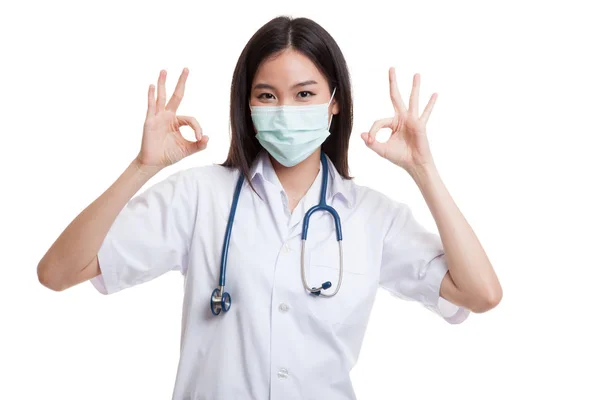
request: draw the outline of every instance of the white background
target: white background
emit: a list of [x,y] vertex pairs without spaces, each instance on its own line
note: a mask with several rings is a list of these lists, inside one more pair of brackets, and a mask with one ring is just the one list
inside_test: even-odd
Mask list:
[[[1,58],[1,188],[0,399],[166,399],[171,397],[178,359],[183,277],[176,272],[108,297],[99,294],[88,281],[57,294],[38,283],[35,266],[69,222],[114,182],[139,150],[148,88],[166,68],[169,97],[183,66],[190,69],[185,97],[178,114],[195,116],[210,137],[209,148],[163,171],[148,183],[155,183],[180,169],[224,161],[228,147],[228,96],[233,67],[245,43],[260,26],[279,14],[311,17],[331,33],[344,53],[351,71],[355,104],[355,124],[350,147],[351,173],[359,182],[409,204],[425,226],[435,230],[434,221],[414,182],[404,172],[366,148],[359,135],[380,118],[392,115],[386,70],[395,65],[401,92],[407,102],[414,72],[422,73],[421,110],[433,92],[440,94],[427,127],[432,150],[444,182],[481,241],[501,280],[505,295],[500,305],[486,314],[472,314],[463,325],[452,326],[415,303],[402,301],[382,290],[377,299],[357,366],[351,373],[358,399],[413,399],[600,398],[597,384],[599,349],[597,293],[599,273],[598,117],[599,63],[597,57],[599,29],[592,2],[505,1],[499,6],[488,2],[401,1],[397,2],[300,1],[206,2],[43,1],[3,3],[0,9]],[[182,128],[186,137],[192,138],[192,129]]]

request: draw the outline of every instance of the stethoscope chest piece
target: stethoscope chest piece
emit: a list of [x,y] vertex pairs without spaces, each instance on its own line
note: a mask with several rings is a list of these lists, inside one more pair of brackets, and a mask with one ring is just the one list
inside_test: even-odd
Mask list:
[[231,297],[228,292],[224,292],[222,296],[220,295],[221,291],[220,288],[215,288],[211,296],[211,304],[210,304],[213,315],[219,315],[222,310],[226,312],[230,310],[231,304]]

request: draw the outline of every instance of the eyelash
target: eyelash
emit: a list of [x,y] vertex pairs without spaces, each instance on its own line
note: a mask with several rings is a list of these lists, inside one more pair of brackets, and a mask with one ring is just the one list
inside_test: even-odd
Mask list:
[[[307,98],[315,95],[313,92],[309,91],[302,91],[297,94],[305,93],[311,96],[299,96],[302,98]],[[267,95],[274,96],[270,93],[261,93],[258,97],[259,99],[266,98],[265,96]]]
[[[315,94],[309,91],[301,91],[300,93],[299,91],[299,95],[301,93],[307,93],[312,96]],[[302,97],[305,98],[310,96],[305,96],[307,97]]]

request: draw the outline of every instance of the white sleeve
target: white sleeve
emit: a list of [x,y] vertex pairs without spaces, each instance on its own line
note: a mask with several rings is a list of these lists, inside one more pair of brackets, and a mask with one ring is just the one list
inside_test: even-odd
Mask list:
[[181,170],[155,184],[130,200],[117,216],[97,253],[101,274],[89,280],[101,294],[110,294],[153,279],[169,271],[176,270],[185,275],[187,269],[188,253],[195,219],[197,198],[194,194],[194,180],[188,178],[187,170]]
[[448,268],[442,243],[438,234],[426,230],[414,217],[413,213],[406,204],[400,203],[398,211],[393,218],[391,226],[384,240],[382,261],[380,273],[380,286],[398,297],[413,301],[417,301],[430,310],[444,318],[448,323],[457,324],[463,322],[471,312],[466,308],[454,305],[440,296],[441,281],[448,272]]

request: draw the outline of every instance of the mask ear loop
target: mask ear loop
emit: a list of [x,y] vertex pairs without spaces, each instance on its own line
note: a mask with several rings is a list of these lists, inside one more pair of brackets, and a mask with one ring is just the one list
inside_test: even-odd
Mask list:
[[[334,89],[331,97],[328,103],[328,109],[334,97],[337,87],[334,87]],[[333,117],[333,113],[329,119],[328,130],[329,131],[332,121]]]

